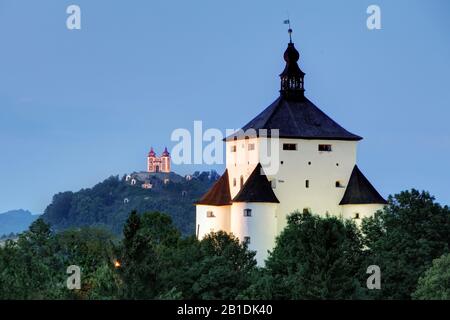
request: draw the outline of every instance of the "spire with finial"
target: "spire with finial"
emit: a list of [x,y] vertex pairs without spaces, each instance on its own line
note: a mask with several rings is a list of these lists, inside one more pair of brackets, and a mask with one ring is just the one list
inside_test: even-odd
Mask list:
[[162,154],[163,157],[168,157],[170,154],[167,149],[167,148],[166,146]]
[[156,155],[152,146],[148,155],[150,157],[155,157]]
[[288,46],[284,54],[284,59],[286,63],[285,69],[283,71],[280,75],[281,83],[280,95],[291,98],[296,97],[304,97],[304,77],[305,73],[300,69],[297,63],[300,57],[299,53],[296,49],[292,40],[292,30],[289,19],[284,22],[289,25],[288,33],[290,42],[289,40]]
[[291,27],[290,21],[289,17],[286,21],[285,19],[285,24],[288,24],[288,31],[290,42],[288,43],[292,43],[292,33],[293,31]]

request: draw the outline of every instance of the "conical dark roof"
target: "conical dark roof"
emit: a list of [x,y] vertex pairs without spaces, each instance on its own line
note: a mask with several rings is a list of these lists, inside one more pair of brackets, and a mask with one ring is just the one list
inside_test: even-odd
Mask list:
[[209,190],[196,204],[200,205],[223,206],[227,205],[231,205],[231,195],[230,191],[229,182],[228,172],[226,169],[224,173],[218,180]]
[[345,192],[343,197],[339,205],[356,204],[387,204],[386,200],[382,197],[363,174],[356,165],[355,165]]
[[[258,129],[279,129],[279,138],[323,139],[326,140],[352,140],[357,141],[362,139],[362,137],[349,132],[329,117],[305,97],[298,99],[289,99],[281,96],[241,129],[245,132],[247,129],[255,129],[258,134]],[[244,134],[240,131],[226,138],[227,140],[240,139],[244,138]],[[270,130],[268,134],[270,137]]]
[[276,203],[280,203],[273,191],[270,183],[263,171],[261,164],[258,164],[237,195],[234,197],[233,202],[255,202]]

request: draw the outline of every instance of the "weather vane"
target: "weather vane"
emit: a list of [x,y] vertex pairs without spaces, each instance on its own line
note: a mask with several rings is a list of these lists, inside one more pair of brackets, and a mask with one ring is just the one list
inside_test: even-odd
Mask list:
[[290,43],[292,43],[292,30],[289,17],[288,18],[287,20],[284,20],[284,24],[287,24],[289,28],[288,31],[289,35]]

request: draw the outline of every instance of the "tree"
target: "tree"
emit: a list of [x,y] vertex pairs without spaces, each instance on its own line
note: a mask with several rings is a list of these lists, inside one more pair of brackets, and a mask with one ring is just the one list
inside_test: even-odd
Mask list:
[[115,299],[119,298],[119,291],[121,284],[120,278],[118,276],[111,265],[111,264],[106,263],[101,264],[89,278],[88,283],[89,290],[86,290],[85,294],[83,298],[85,299],[108,300]]
[[251,283],[251,276],[256,267],[255,252],[249,251],[246,244],[240,243],[238,238],[222,231],[208,234],[200,243],[200,250],[202,257],[192,266],[193,274],[192,298],[197,299],[226,299],[224,300],[236,299]]
[[66,298],[71,299],[111,299],[117,297],[117,288],[113,270],[113,242],[115,239],[112,233],[104,229],[98,228],[82,228],[80,229],[71,229],[58,233],[55,237],[57,244],[57,248],[55,254],[61,257],[66,268],[71,265],[76,265],[80,267],[82,276],[81,280],[81,290],[66,291]]
[[0,253],[0,267],[2,271],[0,274],[0,282],[2,290],[0,292],[0,298],[5,299],[49,299],[61,297],[64,283],[65,270],[60,256],[55,255],[56,247],[56,243],[49,226],[41,219],[36,219],[29,228],[29,230],[20,235],[17,242],[8,241]]
[[[263,280],[253,285],[257,288],[264,288],[265,292],[264,297],[267,298],[271,290],[273,299],[349,299],[360,298],[362,292],[360,283],[363,273],[361,269],[362,251],[361,235],[355,224],[349,221],[345,222],[335,217],[321,217],[307,213],[295,212],[288,217],[288,224],[276,240],[276,246],[266,262],[267,272]],[[258,295],[258,290],[254,290]]]
[[420,192],[414,189],[389,197],[388,204],[383,211],[370,218],[363,220],[362,229],[365,236],[365,244],[368,248],[365,266],[378,265],[381,270],[381,290],[371,290],[370,295],[379,299],[409,299],[415,290],[419,278],[431,265],[433,260],[448,252],[450,240],[450,211],[447,205],[443,207],[434,201],[435,199],[427,192]]
[[141,219],[135,210],[130,215],[124,227],[124,235],[123,244],[120,261],[120,275],[123,282],[121,297],[127,299],[151,299],[155,297],[156,293],[154,290],[156,283],[156,276],[157,272],[155,263],[156,259],[156,251],[150,239],[146,234],[141,232]]
[[414,292],[412,296],[414,299],[425,300],[450,300],[450,254],[446,254],[437,259],[433,260],[432,268],[431,266],[419,280],[416,291]]

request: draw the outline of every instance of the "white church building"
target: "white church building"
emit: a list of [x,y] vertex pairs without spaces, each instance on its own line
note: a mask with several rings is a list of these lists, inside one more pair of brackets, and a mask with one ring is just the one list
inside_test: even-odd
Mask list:
[[[196,219],[197,235],[200,239],[209,233],[221,230],[232,233],[242,241],[247,242],[250,250],[255,250],[258,264],[263,265],[269,250],[273,249],[276,237],[287,225],[287,216],[295,211],[308,212],[320,215],[333,215],[346,219],[354,219],[357,223],[363,218],[374,214],[377,210],[382,209],[386,202],[362,173],[356,164],[358,142],[363,138],[346,130],[329,117],[309,100],[304,94],[304,74],[297,64],[300,56],[291,40],[284,54],[286,65],[280,76],[281,80],[280,96],[269,106],[236,133],[226,138],[226,171],[211,189],[196,203]],[[272,139],[258,134],[251,136],[242,133],[249,129],[279,130],[279,169],[274,175],[266,175],[261,165],[264,139]]]

